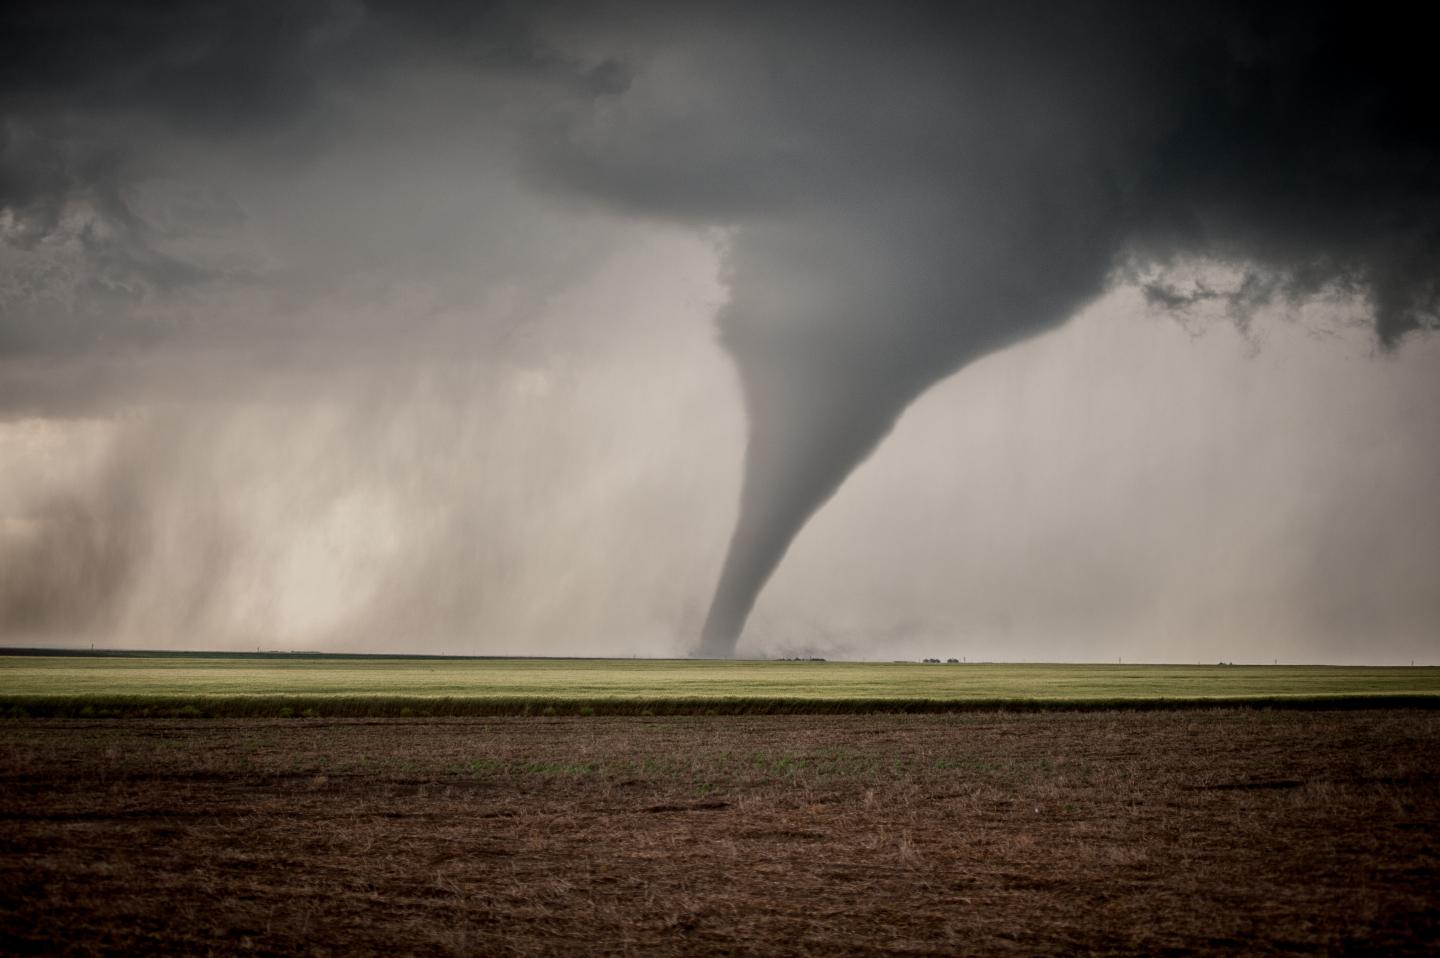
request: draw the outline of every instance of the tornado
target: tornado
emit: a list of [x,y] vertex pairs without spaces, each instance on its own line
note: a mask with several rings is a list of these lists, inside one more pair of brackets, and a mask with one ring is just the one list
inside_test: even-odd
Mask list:
[[[811,516],[835,494],[850,474],[883,442],[907,407],[934,384],[974,360],[1062,321],[1099,292],[1117,239],[1114,222],[1091,203],[1087,218],[1097,242],[1081,254],[1055,247],[1053,233],[1041,226],[1048,215],[1017,195],[1010,204],[971,203],[887,222],[886,210],[868,209],[863,215],[746,233],[733,251],[734,297],[720,318],[722,339],[739,369],[749,425],[739,514],[696,655],[730,657],[761,590]],[[1017,221],[1028,219],[1035,225],[1002,241],[995,222],[1003,204]],[[1027,281],[1015,271],[1038,259],[1047,265]],[[934,255],[913,255],[920,243]],[[777,303],[787,303],[783,316],[775,313]]]

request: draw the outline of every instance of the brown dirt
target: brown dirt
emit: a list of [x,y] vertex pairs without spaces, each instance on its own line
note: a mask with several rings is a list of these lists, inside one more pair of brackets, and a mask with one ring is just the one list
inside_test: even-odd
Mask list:
[[1430,712],[1295,713],[1233,711],[1019,715],[315,721],[0,721],[0,953],[122,953],[835,954],[1318,952],[1437,953],[1440,933],[1440,715]]

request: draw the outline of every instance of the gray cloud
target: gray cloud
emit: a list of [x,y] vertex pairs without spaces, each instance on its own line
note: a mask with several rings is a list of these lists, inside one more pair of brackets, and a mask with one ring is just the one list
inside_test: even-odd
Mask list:
[[555,61],[536,48],[525,23],[499,6],[463,17],[465,27],[490,39],[475,43],[403,5],[316,2],[259,4],[217,1],[122,8],[102,2],[8,7],[1,24],[16,53],[0,70],[0,271],[0,365],[37,358],[89,362],[221,340],[238,354],[328,339],[316,354],[374,351],[375,339],[407,340],[411,324],[393,319],[363,331],[329,328],[314,305],[346,289],[369,305],[401,286],[431,285],[460,300],[479,287],[539,279],[524,263],[536,230],[522,217],[508,235],[495,222],[485,250],[451,239],[474,236],[476,217],[503,217],[519,204],[508,157],[517,124],[505,113],[516,100],[548,112],[562,98],[615,82],[605,71]]

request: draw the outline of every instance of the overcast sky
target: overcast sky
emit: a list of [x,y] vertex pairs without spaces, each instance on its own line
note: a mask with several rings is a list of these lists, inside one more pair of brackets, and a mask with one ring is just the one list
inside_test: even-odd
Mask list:
[[1026,660],[1440,662],[1440,376],[1440,122],[1422,30],[1381,5],[1198,3],[953,4],[75,3],[10,5],[0,17],[10,54],[0,66],[0,643],[526,654],[690,654],[790,654]]

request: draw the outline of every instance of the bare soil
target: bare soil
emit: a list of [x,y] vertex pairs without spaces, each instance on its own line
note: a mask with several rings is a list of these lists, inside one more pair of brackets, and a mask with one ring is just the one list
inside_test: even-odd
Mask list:
[[0,721],[0,953],[224,953],[944,955],[1086,951],[1114,954],[1440,952],[1440,713],[1395,711],[1305,713],[1255,711],[735,717],[400,720]]

